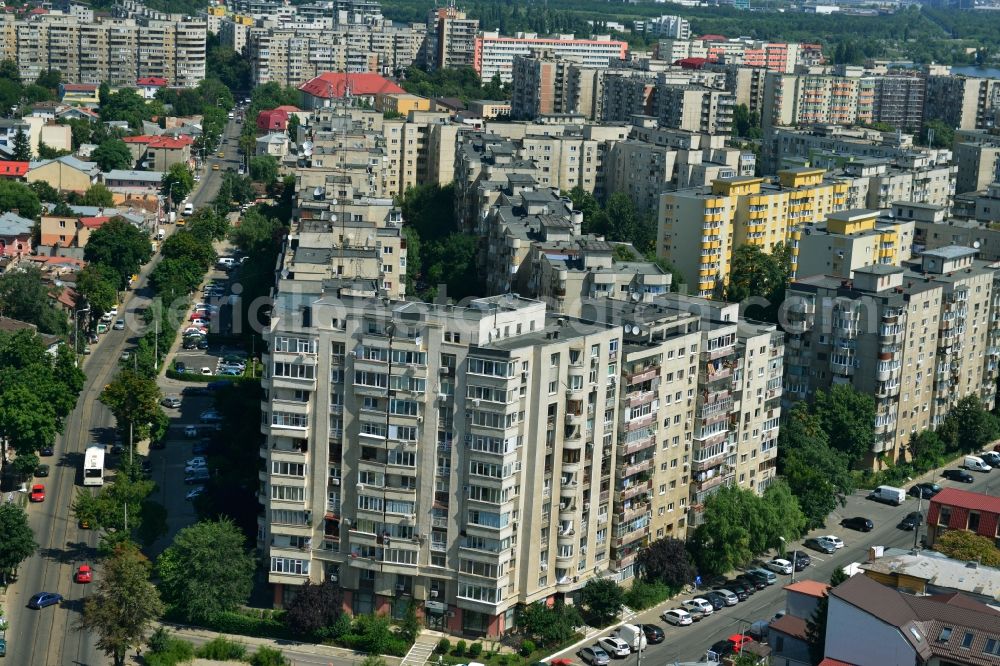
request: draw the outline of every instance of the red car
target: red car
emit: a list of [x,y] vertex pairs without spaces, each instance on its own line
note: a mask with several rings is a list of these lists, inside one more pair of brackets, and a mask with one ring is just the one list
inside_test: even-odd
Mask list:
[[43,502],[45,499],[45,488],[43,484],[34,484],[31,489],[29,499],[32,502]]
[[85,564],[79,566],[74,576],[74,582],[82,584],[92,583],[93,572],[90,566]]

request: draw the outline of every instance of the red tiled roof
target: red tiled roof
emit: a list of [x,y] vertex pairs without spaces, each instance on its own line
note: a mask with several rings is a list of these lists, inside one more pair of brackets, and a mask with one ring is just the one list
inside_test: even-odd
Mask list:
[[66,92],[93,92],[98,90],[98,86],[94,84],[83,84],[71,83],[69,84],[63,84],[62,89]]
[[141,86],[155,86],[161,87],[169,85],[167,79],[162,77],[154,77],[142,77],[137,79],[136,85]]
[[124,137],[122,140],[127,143],[142,144],[147,144],[147,148],[162,149],[179,149],[185,146],[193,144],[193,138],[186,135],[175,137],[143,135]]
[[693,57],[678,59],[674,64],[680,66],[685,69],[702,69],[706,63],[709,62],[707,58]]
[[109,216],[99,216],[97,217],[82,217],[78,219],[83,226],[90,228],[98,228],[111,219]]
[[725,36],[717,34],[707,34],[701,36],[700,39],[704,41],[724,41],[727,39]]
[[21,177],[25,175],[29,169],[29,162],[15,161],[0,161],[0,177]]
[[829,584],[807,579],[798,581],[794,583],[784,586],[785,590],[799,593],[819,598],[825,596],[830,587]]
[[341,98],[345,96],[345,90],[349,88],[352,95],[371,96],[380,94],[405,93],[402,88],[381,76],[373,73],[365,73],[351,74],[327,72],[301,85],[298,89],[312,96],[325,99],[336,98]]
[[257,117],[256,122],[257,129],[263,131],[282,130],[286,129],[289,116],[288,112],[280,109],[260,111]]
[[855,666],[847,662],[845,662],[831,658],[825,658],[820,662],[819,666]]
[[302,111],[298,107],[290,105],[280,105],[273,110],[278,111],[283,111],[291,113],[298,112]]
[[83,260],[70,257],[60,256],[32,256],[25,258],[31,261],[40,264],[74,265],[82,268],[87,263]]
[[930,500],[932,504],[936,503],[942,505],[952,506],[991,513],[1000,514],[1000,497],[994,497],[989,495],[953,488],[944,488]]
[[47,14],[48,12],[49,11],[43,8],[34,8],[28,12],[28,15],[38,15]]
[[775,630],[790,636],[805,640],[806,636],[806,620],[801,618],[786,614],[770,623],[770,629]]

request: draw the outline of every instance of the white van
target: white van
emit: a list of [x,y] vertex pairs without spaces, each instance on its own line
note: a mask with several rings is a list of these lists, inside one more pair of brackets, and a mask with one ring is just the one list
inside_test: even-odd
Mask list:
[[896,506],[900,505],[905,501],[906,495],[905,491],[901,488],[889,486],[879,486],[869,494],[868,498],[885,503],[892,504]]
[[967,469],[972,471],[987,472],[991,471],[991,466],[986,463],[982,458],[973,455],[969,455],[965,457],[963,466]]
[[647,645],[647,640],[645,635],[639,626],[631,624],[624,624],[615,629],[615,634],[627,643],[633,652],[646,649]]
[[192,203],[187,203],[184,205],[183,214],[185,216],[189,216],[193,214],[194,208]]
[[165,231],[163,228],[159,228],[156,233],[156,241],[160,241],[164,240],[165,236]]

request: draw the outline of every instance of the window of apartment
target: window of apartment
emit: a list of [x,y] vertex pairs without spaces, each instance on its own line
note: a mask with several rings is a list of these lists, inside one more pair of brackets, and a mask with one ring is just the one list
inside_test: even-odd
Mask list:
[[301,502],[305,501],[305,489],[300,487],[277,485],[271,485],[271,499],[277,500]]
[[306,379],[313,379],[315,376],[315,366],[303,364],[278,362],[274,362],[273,377],[284,377]]
[[300,575],[308,575],[309,571],[309,561],[288,558],[276,557],[272,557],[271,562],[270,571],[276,573],[280,573]]
[[272,461],[272,474],[278,475],[300,477],[304,477],[305,471],[305,465],[301,463],[297,463],[278,461]]

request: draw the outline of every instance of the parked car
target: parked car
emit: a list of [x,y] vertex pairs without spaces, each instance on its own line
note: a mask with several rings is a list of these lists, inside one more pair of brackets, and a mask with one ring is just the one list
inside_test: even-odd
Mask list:
[[197,341],[197,349],[202,350],[206,350],[209,348],[209,344],[207,340],[203,335]]
[[837,548],[833,542],[824,537],[814,537],[804,540],[804,546],[827,554],[833,554]]
[[989,465],[994,468],[1000,467],[1000,453],[993,451],[988,451],[979,454],[979,457],[983,459],[985,463]]
[[39,455],[43,457],[48,457],[54,455],[54,451],[52,445],[48,445],[42,447],[39,452]]
[[898,526],[899,528],[907,531],[911,531],[919,527],[923,522],[924,516],[920,511],[915,511],[907,514],[901,521]]
[[30,502],[39,503],[44,502],[45,498],[45,486],[42,484],[34,484],[31,488],[30,492],[29,497]]
[[580,650],[579,655],[584,662],[593,666],[607,666],[610,662],[610,656],[600,647],[596,645],[587,647]]
[[40,609],[60,603],[63,599],[62,595],[58,593],[48,592],[38,592],[29,599],[28,607],[32,609]]
[[177,373],[187,373],[187,368],[185,363],[180,361],[175,361],[174,368]]
[[793,566],[791,562],[782,558],[775,558],[766,563],[764,566],[768,569],[774,572],[789,575],[793,572]]
[[[734,579],[729,579],[720,583],[720,586],[733,592],[739,597],[741,592],[747,597],[751,596],[756,592],[756,587],[740,580]],[[744,597],[739,600],[744,600]]]
[[715,590],[704,593],[702,596],[712,607],[714,611],[722,610],[727,605],[724,598]]
[[185,427],[184,431],[185,437],[190,438],[197,438],[199,435],[199,430],[197,426],[193,425],[190,425]]
[[161,401],[161,405],[170,408],[179,408],[182,403],[180,396],[174,395],[166,395]]
[[631,653],[631,649],[625,641],[617,637],[603,637],[598,640],[598,645],[609,655],[616,658],[628,657]]
[[696,598],[682,602],[682,607],[693,615],[695,611],[700,611],[705,616],[712,615],[714,612],[714,608],[712,604],[702,597],[696,597]]
[[93,572],[91,568],[88,564],[81,564],[78,568],[74,575],[74,582],[82,584],[92,583],[93,578]]
[[662,619],[669,624],[677,626],[688,626],[692,624],[694,620],[691,614],[683,609],[673,609],[664,611],[661,615]]
[[202,412],[200,416],[200,420],[204,423],[210,423],[221,422],[222,418],[220,414],[213,410],[207,410]]
[[47,464],[39,464],[36,468],[34,474],[35,477],[48,477],[50,472],[50,466]]
[[747,574],[761,578],[765,583],[767,585],[771,585],[777,583],[777,577],[775,573],[765,568],[756,568],[746,572]]
[[873,522],[868,518],[857,516],[859,517],[851,517],[843,519],[840,524],[843,527],[863,532],[870,532],[874,527]]
[[115,321],[113,328],[115,330],[124,330],[125,328],[125,320],[120,318]]
[[824,535],[823,538],[831,542],[838,550],[843,548],[845,544],[839,537],[832,535]]
[[662,628],[656,625],[646,624],[639,625],[645,636],[648,644],[655,644],[662,643],[665,639],[665,634]]
[[787,558],[790,559],[796,572],[802,571],[811,564],[811,557],[805,552],[796,550],[787,554]]
[[715,590],[721,594],[729,601],[729,595],[736,599],[737,602],[745,601],[748,597],[748,593],[745,586],[742,584],[736,584],[734,585],[726,584],[726,587],[716,587]]
[[973,483],[974,479],[973,475],[967,471],[960,469],[948,469],[941,474],[947,479],[964,483]]
[[210,446],[209,440],[204,439],[192,445],[192,453],[197,454],[204,454],[208,453]]
[[748,573],[737,575],[737,580],[742,582],[746,585],[752,587],[755,591],[764,589],[768,584],[762,579],[752,576]]
[[192,501],[196,498],[202,495],[206,492],[205,486],[197,486],[188,492],[185,497],[185,501]]

